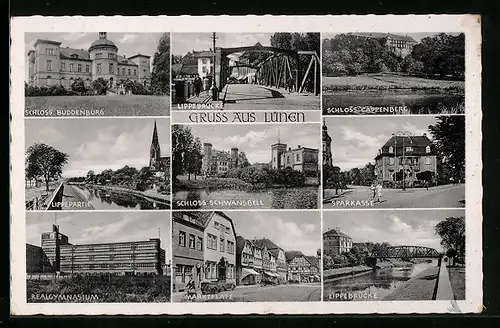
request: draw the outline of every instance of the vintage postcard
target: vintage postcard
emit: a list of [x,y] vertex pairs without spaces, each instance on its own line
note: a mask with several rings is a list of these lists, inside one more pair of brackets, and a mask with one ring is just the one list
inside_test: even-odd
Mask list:
[[481,16],[465,15],[269,16],[13,17],[11,37],[11,240],[11,315],[26,315],[349,314],[478,313],[482,310]]

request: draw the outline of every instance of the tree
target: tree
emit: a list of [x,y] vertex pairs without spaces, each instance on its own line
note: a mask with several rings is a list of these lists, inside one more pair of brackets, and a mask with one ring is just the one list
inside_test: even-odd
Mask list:
[[168,33],[164,33],[160,38],[157,48],[156,52],[153,59],[153,68],[151,76],[151,83],[155,94],[160,94],[162,95],[169,94],[170,86],[170,37]]
[[62,173],[62,169],[68,161],[68,154],[61,152],[50,146],[42,143],[36,143],[28,148],[26,152],[27,157],[26,160],[26,175],[28,178],[39,177],[43,177],[47,191],[49,191],[49,185],[50,179],[58,178]]
[[441,237],[441,243],[447,250],[452,249],[457,253],[463,256],[465,253],[465,219],[464,215],[459,217],[449,217],[442,221],[438,223],[435,227],[435,233]]
[[93,81],[91,85],[91,89],[93,90],[95,94],[100,95],[105,95],[108,89],[108,81],[101,77],[99,77],[99,78]]
[[202,147],[201,142],[199,138],[195,138],[187,147],[184,166],[185,169],[188,174],[188,180],[190,180],[190,174],[194,174],[196,180],[196,175],[199,175],[201,173],[202,161]]
[[435,148],[438,155],[443,164],[447,166],[452,173],[455,182],[461,180],[465,165],[465,118],[462,116],[438,116],[438,122],[434,125],[429,125],[429,129],[432,135]]
[[340,189],[341,181],[341,171],[340,167],[334,166],[329,171],[329,177],[327,181],[327,185],[328,187],[332,187],[336,190],[335,191],[336,196],[338,193],[338,189]]
[[87,90],[85,86],[84,82],[81,78],[77,78],[71,85],[71,90],[80,94],[82,94],[86,92]]
[[245,152],[241,151],[238,155],[238,166],[239,168],[243,168],[251,165],[247,158]]
[[95,174],[93,170],[89,170],[86,177],[87,182],[92,183],[94,182],[95,178]]
[[181,125],[172,125],[172,143],[173,147],[172,156],[172,171],[174,179],[177,179],[177,176],[183,174],[186,170],[187,158],[186,156],[190,146],[193,141],[193,136],[190,127]]

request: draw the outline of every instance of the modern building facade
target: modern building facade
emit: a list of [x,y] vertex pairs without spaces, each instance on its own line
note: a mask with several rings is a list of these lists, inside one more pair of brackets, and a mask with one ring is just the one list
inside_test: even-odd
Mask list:
[[289,251],[285,253],[287,261],[287,278],[288,282],[294,283],[301,282],[311,282],[320,280],[319,271],[319,262],[316,257],[312,256],[306,256],[299,251]]
[[386,186],[391,185],[393,182],[404,179],[405,183],[410,187],[414,182],[423,179],[420,173],[427,172],[431,176],[433,181],[436,177],[437,171],[437,159],[435,147],[429,138],[424,134],[420,136],[401,136],[393,135],[379,150],[375,160],[375,171],[378,182]]
[[52,266],[49,260],[41,247],[30,244],[26,244],[26,273],[41,273],[52,272]]
[[118,54],[119,50],[115,43],[107,38],[107,32],[99,32],[98,39],[91,44],[87,50],[66,47],[62,47],[59,41],[38,39],[34,44],[34,48],[27,53],[29,74],[28,85],[39,87],[48,87],[54,85],[61,85],[69,90],[76,79],[82,79],[87,88],[95,79],[102,78],[107,81],[109,88],[114,89],[121,81],[130,80],[147,86],[151,85],[150,56],[142,54],[138,54],[128,57]]
[[330,256],[342,254],[350,251],[353,245],[352,238],[342,232],[338,229],[331,229],[323,233],[323,253]]
[[333,161],[331,148],[331,144],[332,140],[328,133],[328,129],[325,122],[323,122],[322,131],[322,155],[323,165],[325,166],[332,167],[333,165]]
[[174,271],[174,285],[176,291],[181,291],[185,289],[185,285],[193,278],[195,285],[199,285],[203,276],[204,252],[205,245],[204,242],[204,231],[205,221],[199,216],[199,212],[172,212],[172,248]]
[[150,149],[150,155],[149,168],[154,172],[161,173],[166,179],[170,179],[170,157],[166,156],[161,157],[161,150],[158,135],[156,122],[155,120],[153,134]]
[[371,38],[379,40],[383,46],[387,47],[388,50],[401,57],[405,57],[411,53],[414,47],[418,42],[413,38],[409,36],[405,35],[400,35],[389,33],[354,33],[354,35],[361,37]]
[[[166,257],[165,250],[161,248],[160,238],[151,238],[150,240],[112,243],[86,244],[74,245],[70,243],[68,237],[60,233],[58,225],[53,225],[52,232],[42,233],[42,244],[41,248],[43,255],[34,245],[27,245],[27,258],[30,265],[26,270],[46,270],[45,257],[49,263],[51,272],[60,272],[68,274],[92,274],[107,273],[123,275],[152,274],[163,275],[166,263]],[[38,264],[32,265],[35,260]]]

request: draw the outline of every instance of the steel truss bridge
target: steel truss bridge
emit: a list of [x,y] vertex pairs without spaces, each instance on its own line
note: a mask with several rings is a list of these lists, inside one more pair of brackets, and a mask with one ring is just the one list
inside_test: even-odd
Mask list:
[[[293,92],[302,93],[307,90],[306,86],[313,84],[311,90],[315,96],[318,96],[320,91],[320,62],[319,55],[314,51],[301,51],[289,50],[265,46],[258,44],[253,46],[228,48],[217,48],[215,61],[216,71],[216,82],[219,86],[219,90],[223,89],[227,83],[227,79],[231,74],[233,67],[247,67],[255,69],[255,80],[257,85],[265,86],[275,88],[283,88]],[[229,60],[228,55],[241,52],[268,52],[273,53],[268,58],[258,64],[245,64],[229,65]],[[301,59],[307,58],[308,64],[304,74],[301,73]]]
[[432,248],[420,246],[392,246],[390,247],[382,248],[371,252],[367,258],[369,259],[400,258],[440,258],[442,255],[434,249]]

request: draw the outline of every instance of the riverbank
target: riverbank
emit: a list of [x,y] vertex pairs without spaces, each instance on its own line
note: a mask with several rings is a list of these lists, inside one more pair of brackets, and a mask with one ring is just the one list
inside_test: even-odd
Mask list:
[[371,267],[360,265],[361,266],[347,267],[324,270],[323,273],[323,278],[324,282],[330,282],[347,277],[349,277],[370,272],[373,270]]
[[177,180],[174,184],[174,193],[178,191],[185,191],[201,189],[206,190],[242,190],[247,191],[258,190],[273,189],[271,188],[280,189],[310,187],[316,187],[320,185],[309,180],[304,185],[304,186],[288,187],[278,184],[255,183],[257,184],[249,183],[237,178],[201,178],[203,179],[191,180]]
[[385,301],[400,300],[433,300],[434,294],[436,287],[437,279],[439,272],[439,267],[436,266],[423,271],[403,284],[397,288],[389,295],[382,299]]
[[86,184],[84,185],[93,189],[104,190],[108,190],[113,192],[133,194],[134,195],[151,199],[155,201],[168,203],[169,205],[171,202],[171,194],[162,194],[152,189],[144,191],[140,191],[121,187],[104,185]]
[[448,267],[450,281],[453,292],[456,301],[457,300],[465,300],[465,267]]

